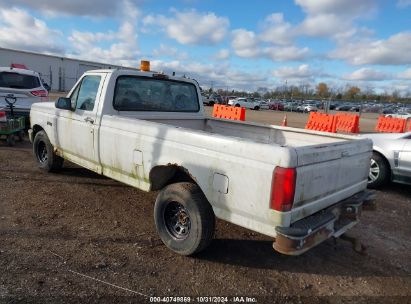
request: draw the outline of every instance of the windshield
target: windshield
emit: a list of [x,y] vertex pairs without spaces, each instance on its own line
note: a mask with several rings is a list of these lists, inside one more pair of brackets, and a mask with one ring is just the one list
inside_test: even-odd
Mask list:
[[40,83],[38,78],[37,76],[27,75],[17,73],[13,72],[0,72],[0,87],[10,88],[21,89],[31,89],[40,87]]
[[123,111],[147,111],[170,112],[197,112],[200,110],[196,86],[190,83],[163,79],[155,79],[146,77],[130,76],[120,76],[117,80],[115,89],[113,105],[116,110]]

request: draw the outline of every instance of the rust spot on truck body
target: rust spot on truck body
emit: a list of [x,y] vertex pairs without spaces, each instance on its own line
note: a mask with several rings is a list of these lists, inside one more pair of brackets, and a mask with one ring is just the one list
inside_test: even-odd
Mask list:
[[305,252],[319,244],[327,239],[333,235],[333,231],[327,228],[328,227],[324,227],[316,232],[304,238],[291,238],[284,235],[278,234],[273,244],[273,248],[277,251],[283,254],[290,255],[299,255]]

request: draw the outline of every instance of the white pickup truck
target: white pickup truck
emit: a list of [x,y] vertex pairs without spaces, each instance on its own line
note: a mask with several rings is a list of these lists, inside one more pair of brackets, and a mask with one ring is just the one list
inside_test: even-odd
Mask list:
[[373,141],[364,138],[252,123],[208,118],[204,115],[199,86],[194,80],[149,72],[122,70],[97,70],[85,73],[65,98],[60,98],[54,103],[35,103],[31,109],[31,127],[29,134],[38,166],[47,171],[58,171],[65,159],[103,175],[145,191],[159,191],[154,207],[154,219],[160,237],[167,247],[181,255],[191,255],[204,249],[212,241],[216,217],[271,237],[274,249],[285,254],[298,255],[329,238],[340,236],[358,222],[362,207],[372,204],[373,195],[366,191]]

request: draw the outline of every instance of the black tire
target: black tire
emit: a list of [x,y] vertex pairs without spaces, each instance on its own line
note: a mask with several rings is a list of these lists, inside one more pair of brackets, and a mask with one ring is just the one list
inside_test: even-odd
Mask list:
[[240,104],[236,104],[235,107],[240,107]]
[[210,106],[214,106],[215,103],[213,102],[209,102],[208,106],[209,105]]
[[254,110],[258,111],[260,109],[258,108],[260,107],[256,106],[255,105]]
[[386,159],[378,153],[374,152],[371,158],[370,170],[368,180],[368,188],[369,188],[373,189],[378,188],[384,185],[389,182],[390,176],[390,167]]
[[33,152],[39,168],[48,172],[56,172],[61,169],[64,159],[54,153],[53,147],[49,140],[45,131],[39,131],[35,136],[33,143]]
[[182,182],[169,185],[162,190],[158,195],[155,203],[154,212],[154,218],[158,234],[165,245],[173,251],[179,254],[187,256],[197,253],[205,249],[212,240],[214,234],[215,224],[215,217],[211,206],[198,185],[188,182]]

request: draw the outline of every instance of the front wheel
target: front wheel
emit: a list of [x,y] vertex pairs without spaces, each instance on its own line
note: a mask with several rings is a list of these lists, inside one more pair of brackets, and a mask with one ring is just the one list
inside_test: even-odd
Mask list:
[[209,244],[213,238],[215,226],[215,217],[212,208],[200,188],[195,184],[187,182],[182,182],[169,185],[162,190],[157,197],[154,209],[154,218],[158,234],[165,245],[170,249],[179,254],[187,256],[197,253],[205,249]]
[[53,172],[58,171],[62,167],[64,159],[54,153],[52,144],[50,142],[47,135],[44,131],[39,131],[35,136],[33,143],[33,152],[39,168],[48,172]]
[[385,184],[389,181],[389,177],[390,173],[389,165],[387,162],[381,155],[374,152],[371,158],[369,175],[368,178],[368,188],[377,188]]

